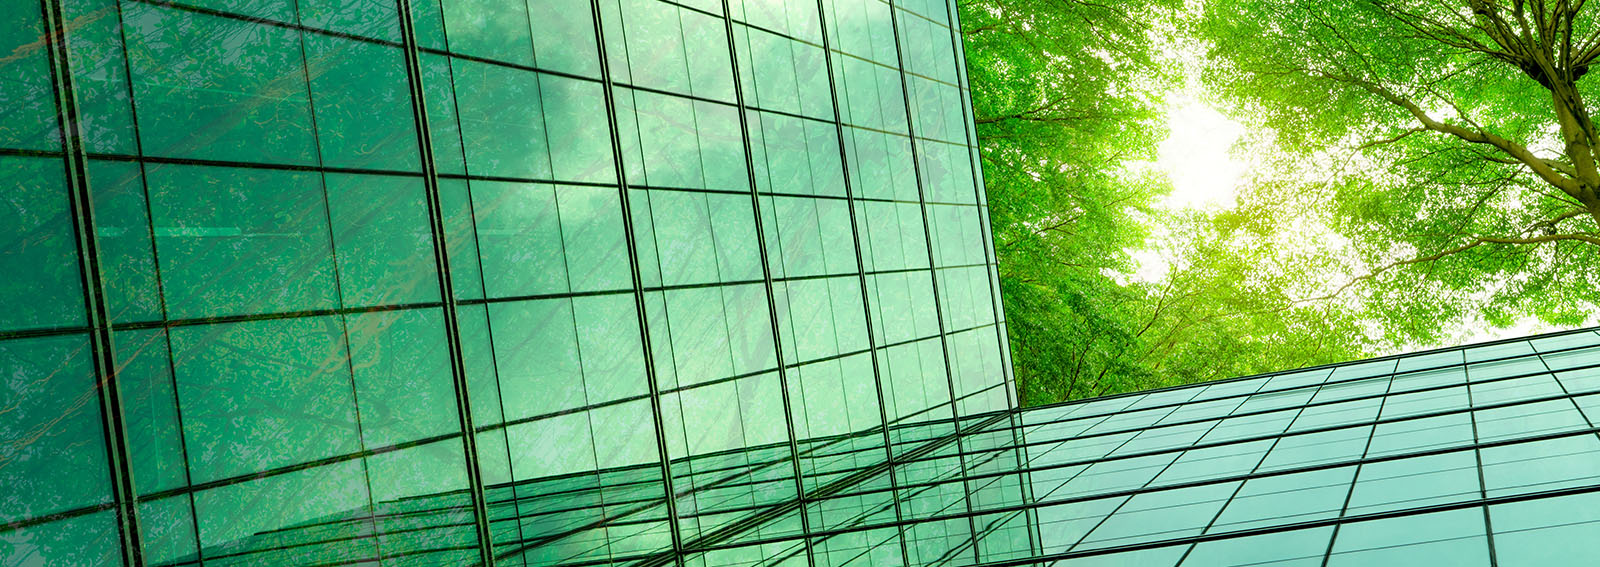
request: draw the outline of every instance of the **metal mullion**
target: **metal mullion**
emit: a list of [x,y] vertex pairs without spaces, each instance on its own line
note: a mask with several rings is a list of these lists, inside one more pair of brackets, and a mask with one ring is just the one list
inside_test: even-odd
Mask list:
[[1018,567],[1047,564],[1073,559],[1131,551],[1138,551],[1180,545],[1239,539],[1253,536],[1274,534],[1306,529],[1413,516],[1468,509],[1478,507],[1600,493],[1600,485],[1588,485],[1531,493],[1513,494],[1485,499],[1440,504],[1424,507],[1371,513],[1349,519],[1343,518],[1332,518],[1289,524],[1257,528],[1226,533],[1192,536],[1076,552],[1067,552],[983,563],[972,567]]
[[425,90],[410,0],[396,0],[406,68],[423,174],[433,247],[433,259],[435,264],[456,400],[456,405],[473,511],[479,561],[486,567],[494,565],[487,501],[478,454],[453,283],[446,242],[443,208],[425,101]]
[[771,331],[773,335],[773,350],[776,361],[786,429],[789,443],[802,537],[808,564],[815,565],[814,550],[812,546],[810,519],[806,505],[807,497],[796,434],[788,384],[788,370],[784,363],[783,337],[776,302],[770,257],[768,253],[761,199],[755,172],[749,126],[749,110],[746,104],[740,72],[739,54],[729,0],[721,0],[722,13],[729,52],[733,91],[739,118],[740,134],[752,208],[756,242],[764,283]]
[[589,0],[597,51],[612,154],[626,241],[635,311],[645,364],[645,370],[650,396],[654,432],[658,453],[663,485],[663,498],[666,510],[671,543],[669,552],[673,557],[672,563],[682,566],[682,536],[677,507],[677,494],[673,486],[670,454],[665,431],[662,399],[648,319],[648,310],[643,290],[644,285],[640,269],[639,248],[635,232],[632,206],[616,104],[616,87],[611,74],[611,59],[608,53],[603,14],[599,0]]
[[[1370,425],[1371,429],[1360,459],[1356,462],[1347,493],[1339,512],[1333,519],[1336,520],[1321,562],[1322,567],[1327,567],[1332,555],[1342,520],[1347,516],[1350,504],[1355,488],[1360,481],[1360,473],[1367,460],[1373,440],[1376,436],[1376,432],[1381,421],[1382,411],[1388,400],[1388,393],[1392,390],[1395,376],[1391,374],[1389,383],[1379,405],[1378,415]],[[1475,436],[1473,452],[1477,452],[1477,442]],[[1411,454],[1402,456],[1408,457],[1416,455]],[[1397,457],[1402,455],[1391,455],[1389,457]]]
[[[1277,371],[1213,380],[1199,383],[1183,384],[1103,396],[1087,400],[1075,400],[1032,406],[1026,410],[1055,409],[1113,399],[1162,393],[1189,388],[1199,388],[1210,385],[1227,384],[1314,370],[1336,369],[1361,364],[1421,357],[1537,339],[1560,337],[1570,335],[1600,332],[1600,326],[1595,326],[1549,333],[1527,337],[1491,341],[1433,349],[1408,353],[1383,356],[1360,360],[1317,365],[1286,371]],[[1403,374],[1416,374],[1465,365],[1461,363],[1414,369],[1391,374],[1397,376]],[[1472,362],[1478,364],[1495,362],[1530,356],[1525,354],[1508,356]],[[1584,348],[1580,346],[1553,350],[1548,353],[1553,353]],[[1272,392],[1294,389],[1289,388]]]
[[[1186,450],[1175,455],[1166,465],[1139,488],[1140,492],[1129,495],[1110,512],[1100,519],[1095,525],[1085,532],[1082,538],[1071,546],[1068,551],[1076,550],[1091,535],[1113,516],[1117,514],[1126,504],[1138,496],[1144,494],[1143,490],[1148,489],[1153,482],[1173,466],[1188,451]],[[1219,419],[1198,439],[1202,439],[1216,429],[1225,419]],[[1137,433],[1127,441],[1129,442],[1138,437]]]
[[[316,152],[316,173],[321,191],[327,232],[328,249],[333,256],[333,280],[336,304],[341,307],[345,305],[337,255],[338,247],[334,232],[335,227],[331,214],[331,198],[326,179],[327,173],[324,169],[324,162],[316,116],[315,93],[309,73],[310,62],[303,31],[297,30],[295,37],[301,59],[302,77],[306,84],[307,108],[311,135]],[[357,385],[354,374],[353,355],[350,345],[348,316],[340,312],[337,316],[351,398],[351,405],[355,421],[358,449],[365,454],[367,449],[361,417]],[[374,534],[380,533],[375,519],[376,506],[372,497],[370,472],[367,459],[361,458],[359,463],[369,509],[367,522]],[[300,15],[299,4],[297,0],[291,4],[294,15],[294,26],[300,26]],[[382,557],[382,549],[375,537],[373,541],[374,560]]]
[[[970,88],[963,42],[960,38],[961,28],[953,0],[945,0],[946,10],[953,50],[958,63],[956,86],[961,103],[963,119],[963,130],[966,135],[963,145],[966,149],[974,184],[974,200],[980,212],[979,222],[984,245],[986,278],[991,294],[991,307],[996,323],[1003,323],[1005,319],[1001,291],[998,287],[997,254],[993,243],[992,224],[988,219],[986,194],[981,166],[981,149],[977,145],[973,110],[970,104]],[[1003,380],[1010,383],[1007,389],[1008,400],[1013,408],[1020,407],[1020,397],[1015,390],[1015,382],[1010,361],[1008,332],[997,333],[1002,358]]]
[[[846,203],[849,217],[867,338],[868,356],[871,362],[880,418],[880,425],[885,461],[889,465],[888,476],[891,489],[890,498],[897,523],[904,520],[900,498],[898,475],[895,469],[894,445],[889,432],[889,420],[875,327],[873,323],[872,299],[869,290],[856,208],[848,153],[845,149],[846,139],[833,64],[833,55],[828,27],[828,13],[823,0],[817,0],[817,13],[827,78]],[[894,536],[898,541],[903,565],[909,565],[909,553],[904,531],[899,529]]]
[[[1483,467],[1482,450],[1476,447],[1481,441],[1478,431],[1477,416],[1478,412],[1473,409],[1474,405],[1471,389],[1473,382],[1469,380],[1466,386],[1468,405],[1468,415],[1471,426],[1474,449],[1472,450],[1476,467],[1476,475],[1480,488],[1480,499],[1487,499],[1487,490]],[[1492,525],[1487,505],[1483,506],[1482,510],[1489,561],[1491,567],[1497,566]],[[1539,358],[1543,366],[1542,358],[1534,354],[1535,358]],[[1576,401],[1569,399],[1576,407]],[[1551,379],[1556,381],[1560,387],[1559,380]],[[1563,393],[1567,393],[1563,386]],[[1549,365],[1544,365],[1547,370]]]
[[66,35],[68,23],[60,0],[39,0],[50,72],[60,146],[63,157],[64,181],[68,190],[83,298],[100,412],[100,421],[107,461],[112,503],[116,509],[123,565],[142,567],[144,562],[134,482],[126,433],[108,304],[103,285],[92,198],[87,173],[87,155],[83,145]]
[[[1246,475],[1254,475],[1259,471],[1261,466],[1271,454],[1283,437],[1283,434],[1293,427],[1309,405],[1302,405],[1294,417],[1271,443],[1248,473]],[[1199,534],[1205,534],[1211,531],[1217,521],[1242,490],[1243,486],[1249,481],[1240,481],[1239,485],[1235,488],[1227,499],[1207,523]],[[1199,544],[1191,544],[1180,557],[1177,563],[1181,565]],[[1320,393],[1322,385],[1319,384],[1317,393],[1313,393],[1312,397],[1308,401]]]
[[[950,396],[950,408],[959,432],[960,414],[949,347],[940,294],[938,265],[933,251],[936,244],[932,237],[929,219],[927,198],[921,173],[920,153],[906,72],[904,49],[901,41],[896,6],[891,2],[889,6],[890,22],[896,48],[897,74],[900,80],[914,175],[916,183],[929,265],[929,273],[936,319],[940,333],[939,338]],[[971,511],[971,491],[965,480],[967,476],[963,457],[957,457],[957,464],[963,483],[964,499],[969,512]],[[968,521],[969,535],[976,538],[976,522],[969,516]],[[958,453],[965,453],[958,434],[956,440]],[[974,561],[982,561],[974,545]]]
[[[1460,413],[1467,410],[1457,408],[1387,419],[1375,419],[1372,423],[1385,423]],[[1489,409],[1536,402],[1570,398],[1577,395],[1552,395],[1524,400],[1515,400],[1507,402],[1498,402],[1481,409]],[[1355,401],[1386,398],[1387,394],[1369,394],[1344,399],[1307,403],[1306,407],[1335,405]],[[1073,440],[1108,436],[1144,430],[1138,428],[1099,432],[1074,436]],[[1515,374],[1483,380],[1475,383],[1484,384],[1511,380],[1544,374],[1548,372],[1535,372],[1524,374]],[[1116,413],[1094,415],[1082,418],[1067,418],[1032,424],[1028,427],[1065,423],[1098,417],[1116,415]],[[1403,393],[1408,394],[1450,389],[1463,385],[1448,383],[1411,390]],[[1203,422],[1215,418],[1199,418],[1191,420],[1160,425],[1155,427],[1175,427]],[[1283,411],[1282,408],[1253,411],[1225,417],[1241,417]],[[1361,422],[1317,428],[1316,432],[1342,428],[1359,427]],[[1324,384],[1329,385],[1340,385],[1353,382],[1372,379],[1377,377],[1365,377]],[[1144,407],[1139,411],[1184,405],[1188,403]],[[1201,403],[1253,395],[1248,393],[1237,396],[1230,396],[1194,403]],[[1572,368],[1576,370],[1600,368],[1598,364]],[[1030,442],[1029,445],[1057,442],[1056,440]],[[1282,392],[1286,390],[1276,390],[1268,393]],[[1026,413],[1034,408],[1020,410]]]

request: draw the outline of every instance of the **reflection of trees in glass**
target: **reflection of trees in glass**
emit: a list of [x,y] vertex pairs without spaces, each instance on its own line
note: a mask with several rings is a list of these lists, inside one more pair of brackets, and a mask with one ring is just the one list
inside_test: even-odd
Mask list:
[[[1529,316],[1551,325],[1583,325],[1600,297],[1600,140],[1587,104],[1595,89],[1586,72],[1600,55],[1600,8],[1577,2],[1442,0],[1327,2],[1271,0],[1052,2],[977,0],[964,3],[964,27],[1017,369],[1025,401],[1040,402],[1331,361],[1400,346],[1437,342],[1460,325],[1506,325]],[[1247,130],[1240,144],[1254,164],[1229,211],[1175,211],[1158,206],[1168,181],[1127,164],[1152,160],[1163,131],[1162,99],[1187,79]],[[1129,251],[1151,245],[1151,231],[1181,249],[1167,276],[1150,283],[1119,276],[1134,271]]]

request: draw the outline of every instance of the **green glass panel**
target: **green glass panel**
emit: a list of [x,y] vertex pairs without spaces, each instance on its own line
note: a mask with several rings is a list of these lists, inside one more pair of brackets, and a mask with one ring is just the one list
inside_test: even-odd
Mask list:
[[146,169],[161,277],[170,316],[182,318],[337,307],[337,292],[324,192],[317,174],[272,170],[164,165]]
[[600,72],[598,51],[596,47],[594,26],[590,4],[587,0],[543,0],[529,3],[530,19],[537,63],[539,68],[598,78]]
[[468,394],[475,427],[480,427],[505,421],[501,412],[500,389],[497,377],[486,305],[471,305],[458,308],[458,326],[462,348],[463,363],[466,371]]
[[596,404],[648,394],[642,346],[639,339],[639,329],[633,296],[626,294],[574,298],[572,303],[576,324],[576,336],[581,355],[582,370],[587,404]]
[[188,481],[178,406],[166,333],[160,330],[136,330],[116,333],[114,337],[120,367],[118,383],[122,396],[123,413],[134,480],[139,491],[146,494],[184,486]]
[[[1255,564],[1271,565],[1275,567],[1319,567],[1334,531],[1330,526],[1308,529],[1266,534],[1241,538],[1210,541],[1195,545],[1181,564],[1182,567],[1219,567]],[[1107,562],[1099,564],[1108,566],[1118,564],[1111,560],[1119,555],[1131,555],[1128,560],[1139,556],[1135,553],[1102,556]],[[1183,546],[1177,546],[1169,549],[1183,550]]]
[[0,503],[0,521],[13,522],[111,501],[111,496],[96,388],[87,339],[80,334],[55,337],[0,341],[0,368],[6,412],[0,423],[0,437],[9,441],[0,445]]
[[444,25],[452,52],[526,66],[533,64],[533,43],[530,36],[528,10],[524,0],[454,0],[442,2]]
[[680,10],[683,39],[686,52],[691,55],[687,60],[691,95],[732,103],[734,99],[731,60],[728,53],[728,39],[725,23],[722,19],[687,10]]
[[644,176],[643,182],[654,187],[697,188],[704,187],[706,176],[699,158],[700,141],[696,134],[695,104],[687,99],[640,91],[630,91],[635,107],[639,142],[642,149]]
[[585,406],[585,394],[571,299],[553,299],[491,304],[489,310],[501,399],[507,421]]
[[436,308],[365,313],[347,316],[346,323],[363,439],[366,447],[375,448],[460,431],[460,426],[442,315]]
[[534,479],[595,469],[596,455],[590,428],[590,415],[586,412],[578,412],[507,427],[506,433],[511,455],[513,475],[517,480]]
[[144,182],[139,165],[135,163],[90,160],[88,170],[88,180],[94,194],[95,221],[103,286],[107,297],[109,318],[114,322],[158,321],[162,318],[162,298],[158,287],[151,226]]
[[733,370],[727,329],[720,290],[716,288],[670,290],[666,294],[666,304],[672,340],[671,351],[680,385],[687,385],[732,375]]
[[1591,493],[1555,498],[1546,498],[1489,507],[1490,522],[1493,526],[1496,564],[1508,567],[1530,567],[1548,565],[1584,565],[1600,561],[1600,549],[1592,544],[1595,523],[1600,520],[1600,494]]
[[543,74],[540,79],[541,99],[549,137],[560,142],[552,144],[550,149],[554,178],[563,181],[602,183],[614,183],[616,178],[608,121],[601,119],[605,114],[603,91],[599,83]]
[[337,545],[303,546],[308,534],[293,529],[296,525],[337,516],[345,517],[366,512],[370,504],[361,461],[347,461],[329,465],[251,480],[195,493],[195,502],[200,542],[207,564],[213,563],[212,556],[228,556],[228,564],[302,564],[318,562],[356,561],[375,557],[377,551],[371,539],[357,536],[371,531],[367,522],[334,523],[326,532],[317,534],[319,539],[334,541]]
[[450,57],[428,53],[420,53],[421,78],[434,161],[438,172],[444,174],[464,174],[466,165],[460,123],[458,119],[456,100],[452,78],[452,61]]
[[697,100],[694,104],[694,114],[698,131],[702,163],[705,168],[705,188],[741,191],[748,191],[750,187],[742,130],[737,108]]
[[[123,9],[143,152],[151,156],[311,165],[316,162],[311,113],[298,31],[149,4],[129,3]],[[250,3],[289,10],[291,4]]]
[[[176,328],[171,336],[184,433],[193,483],[227,478],[354,452],[360,449],[350,372],[341,324],[334,317],[310,317]],[[209,545],[216,542],[202,530],[202,538]]]
[[548,185],[482,181],[471,183],[472,206],[476,222],[477,247],[481,262],[485,291],[488,297],[510,297],[567,292],[568,285],[562,241],[561,227],[554,188]]
[[[400,41],[397,5],[393,0],[299,0],[297,4],[300,14],[300,22],[306,26],[350,34],[362,37],[396,42]],[[428,2],[420,1],[415,3],[426,6]]]
[[373,43],[308,33],[304,40],[321,157],[323,166],[408,171],[418,171],[420,159],[412,104],[401,50]]
[[550,179],[549,145],[542,113],[539,74],[529,71],[463,59],[453,59],[452,64],[456,108],[459,114],[468,172],[474,175],[545,179]]
[[[608,29],[608,36],[626,37],[626,49],[618,54],[625,54],[632,82],[637,85],[689,95],[688,59],[685,54],[684,40],[680,20],[680,8],[657,0],[621,0],[622,19],[626,34],[614,34]],[[614,51],[609,45],[607,51]]]
[[439,286],[433,256],[433,246],[422,178],[361,175],[329,174],[325,178],[332,224],[335,256],[339,270],[340,293],[345,306],[373,306],[435,301],[439,298]]
[[0,147],[61,151],[54,95],[39,3],[25,2],[8,2],[7,9],[0,13],[0,53],[13,54],[0,62],[0,106],[7,109],[0,117]]
[[625,289],[631,286],[631,276],[628,270],[627,245],[621,206],[617,189],[608,187],[561,186],[556,188],[566,269],[569,275],[572,291],[591,291]]
[[86,567],[115,567],[123,565],[115,512],[108,510],[87,515],[30,526],[7,532],[0,544],[0,563],[7,565],[34,565]]
[[453,287],[457,299],[482,298],[484,289],[472,205],[467,181],[441,178],[438,182],[445,234],[446,251],[448,255]]
[[654,252],[658,255],[663,285],[675,285],[718,282],[716,255],[716,248],[706,194],[670,191],[653,191],[650,196],[649,205],[652,216],[656,244]]
[[198,560],[197,541],[191,499],[187,494],[140,503],[139,508],[141,539],[146,561],[155,564],[166,564]]
[[8,307],[0,312],[0,329],[9,330],[77,325],[86,321],[68,192],[63,181],[64,174],[63,163],[58,159],[0,156],[0,203],[9,221],[0,225],[0,271],[13,276],[0,281],[0,302]]
[[1399,565],[1425,563],[1467,566],[1486,566],[1491,564],[1484,522],[1486,517],[1481,507],[1349,524],[1340,527],[1326,565],[1333,566]]

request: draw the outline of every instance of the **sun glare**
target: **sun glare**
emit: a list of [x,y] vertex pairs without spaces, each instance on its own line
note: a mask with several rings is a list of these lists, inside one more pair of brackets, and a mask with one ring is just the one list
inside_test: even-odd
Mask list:
[[1170,135],[1158,148],[1157,167],[1166,172],[1174,188],[1164,204],[1172,210],[1187,208],[1225,209],[1233,206],[1237,187],[1249,165],[1234,157],[1230,150],[1244,132],[1243,126],[1189,94],[1178,94],[1169,99],[1167,114]]

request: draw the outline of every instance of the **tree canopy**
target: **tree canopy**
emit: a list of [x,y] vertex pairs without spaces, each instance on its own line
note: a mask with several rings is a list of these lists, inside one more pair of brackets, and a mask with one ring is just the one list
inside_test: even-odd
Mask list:
[[[1354,0],[1347,2],[1300,0],[969,0],[962,4],[963,28],[1015,364],[1024,403],[1039,403],[1351,359],[1406,345],[1437,344],[1451,327],[1468,320],[1504,326],[1525,316],[1569,327],[1593,318],[1600,291],[1600,138],[1587,105],[1597,89],[1587,72],[1600,56],[1600,9],[1580,0]],[[1246,131],[1235,151],[1253,152],[1253,168],[1239,185],[1236,205],[1217,211],[1163,207],[1172,182],[1149,165],[1166,135],[1167,100],[1189,82]],[[1158,247],[1171,251],[1171,268],[1159,279],[1129,278],[1139,265],[1133,254]]]

